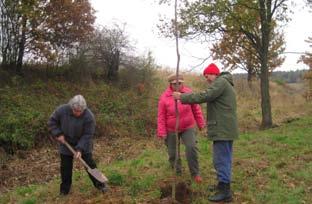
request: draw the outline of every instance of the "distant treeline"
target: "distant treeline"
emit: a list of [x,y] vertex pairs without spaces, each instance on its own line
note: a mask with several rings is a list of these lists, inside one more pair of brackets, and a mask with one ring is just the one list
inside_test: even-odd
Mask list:
[[[297,70],[295,71],[275,71],[271,73],[270,78],[270,79],[274,81],[278,81],[288,83],[295,83],[302,82],[304,74],[308,72],[308,70]],[[237,79],[246,79],[247,81],[247,73],[237,73],[239,74],[234,74],[234,77]]]

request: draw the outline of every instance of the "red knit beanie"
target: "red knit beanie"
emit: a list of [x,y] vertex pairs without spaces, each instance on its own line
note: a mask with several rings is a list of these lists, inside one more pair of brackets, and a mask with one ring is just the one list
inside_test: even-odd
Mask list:
[[203,75],[211,74],[215,75],[219,75],[220,73],[220,71],[218,67],[213,63],[209,64],[204,70]]

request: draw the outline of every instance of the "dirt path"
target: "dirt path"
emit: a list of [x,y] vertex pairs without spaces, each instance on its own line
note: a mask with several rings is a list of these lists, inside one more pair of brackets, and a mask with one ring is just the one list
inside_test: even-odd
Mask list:
[[[53,144],[45,148],[35,149],[28,151],[19,151],[13,156],[5,162],[1,163],[0,168],[0,193],[6,192],[15,187],[33,184],[41,184],[46,183],[59,176],[59,157],[57,144]],[[94,143],[94,158],[97,163],[108,164],[117,159],[128,158],[132,158],[136,156],[150,144],[151,138],[106,138],[102,137],[96,139]],[[78,162],[75,162],[75,169],[83,169],[82,165],[78,165]]]

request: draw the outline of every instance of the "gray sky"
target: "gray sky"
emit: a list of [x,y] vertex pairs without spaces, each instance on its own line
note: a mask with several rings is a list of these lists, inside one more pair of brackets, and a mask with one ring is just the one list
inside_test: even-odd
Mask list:
[[[159,22],[159,16],[164,15],[173,17],[174,13],[173,5],[172,7],[156,5],[156,0],[91,0],[92,5],[96,11],[96,24],[99,25],[109,26],[114,23],[121,24],[126,23],[125,29],[137,50],[135,51],[139,54],[145,54],[150,50],[155,58],[157,64],[167,67],[176,68],[176,59],[175,42],[176,41],[160,37],[156,26]],[[309,25],[312,21],[312,13],[309,12],[301,7],[295,10],[291,20],[285,29],[286,47],[286,52],[299,52],[310,51],[312,50],[305,41],[310,35],[312,38],[312,26]],[[199,72],[209,63],[213,61],[208,61],[201,65],[202,60],[199,58],[205,58],[210,55],[208,45],[194,42],[185,42],[180,40],[180,44],[181,62],[180,66],[182,71],[193,70]],[[306,68],[308,67],[301,63],[297,64],[297,61],[300,55],[291,54],[287,54],[284,64],[276,70],[293,70]],[[217,62],[216,63],[222,68],[221,64]]]

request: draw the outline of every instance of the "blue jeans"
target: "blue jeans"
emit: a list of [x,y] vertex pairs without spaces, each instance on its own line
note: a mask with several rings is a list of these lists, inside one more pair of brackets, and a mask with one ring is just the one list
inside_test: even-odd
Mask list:
[[232,182],[231,181],[232,160],[232,154],[233,148],[232,150],[233,141],[213,141],[213,164],[215,169],[217,173],[217,178],[219,182],[228,183]]

